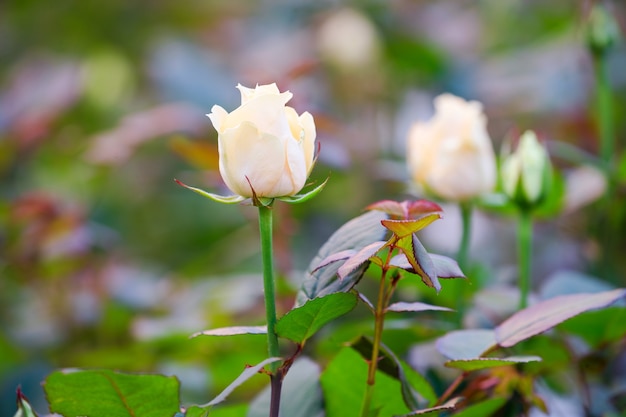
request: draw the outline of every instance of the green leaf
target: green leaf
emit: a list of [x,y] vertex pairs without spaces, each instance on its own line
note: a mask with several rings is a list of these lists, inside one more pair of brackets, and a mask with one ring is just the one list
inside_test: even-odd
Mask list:
[[184,415],[181,415],[181,417],[246,417],[246,414],[249,408],[247,404],[236,404],[232,405],[220,405],[220,407],[212,409],[208,409],[195,406],[189,407]]
[[497,346],[495,336],[494,330],[486,329],[472,329],[464,330],[452,331],[443,336],[436,341],[436,348],[441,354],[452,360],[458,360],[479,358],[488,351]]
[[277,197],[277,199],[287,203],[294,204],[306,202],[319,194],[328,182],[329,178],[327,178],[324,182],[313,189],[303,194],[298,194],[293,196],[289,196]]
[[254,366],[248,367],[227,387],[217,396],[212,400],[206,404],[199,406],[204,408],[212,406],[217,404],[223,401],[238,387],[249,379],[254,376],[265,366],[271,363],[276,362],[281,360],[281,358],[269,358]]
[[434,264],[428,253],[415,234],[411,234],[400,239],[396,242],[396,246],[403,252],[411,266],[413,267],[414,273],[420,276],[424,284],[431,288],[435,288],[437,292],[441,290],[441,285],[438,280]]
[[394,416],[397,417],[406,417],[421,416],[435,414],[439,416],[441,412],[452,411],[456,408],[459,403],[464,399],[460,397],[456,397],[449,400],[445,403],[439,406],[418,410],[412,412],[401,416]]
[[308,339],[312,336],[323,326],[329,322],[349,312],[357,305],[358,299],[357,295],[352,293],[334,293],[308,301],[304,304],[291,310],[282,317],[276,324],[276,331],[278,336],[289,339],[299,344],[303,344]]
[[447,367],[459,369],[465,371],[471,371],[503,366],[507,366],[515,364],[533,362],[543,360],[537,356],[510,356],[512,357],[498,358],[484,358],[462,359],[449,361],[444,364]]
[[426,214],[424,216],[414,220],[384,220],[380,223],[399,238],[401,238],[410,235],[426,227],[435,221],[442,218],[440,213]]
[[[400,383],[402,395],[404,401],[409,410],[415,410],[435,402],[437,397],[434,391],[425,378],[405,363],[399,360],[393,352],[385,345],[381,343],[380,350],[381,356],[378,363],[378,370],[398,380]],[[369,337],[361,336],[350,346],[360,353],[364,360],[370,360],[373,348],[373,342]]]
[[[560,329],[573,334],[577,334],[594,347],[598,347],[603,344],[607,344],[620,339],[626,336],[626,307],[614,307],[612,306],[601,310],[586,312],[559,325]],[[597,323],[602,323],[601,327]]]
[[472,405],[465,408],[459,412],[454,414],[454,417],[481,417],[490,416],[496,411],[502,407],[506,402],[507,398],[498,397],[500,398],[491,398],[477,404]]
[[410,312],[433,311],[455,311],[449,308],[438,306],[420,302],[399,302],[391,304],[387,307],[386,311],[391,312]]
[[373,242],[379,241],[387,234],[387,230],[381,225],[380,221],[388,218],[385,213],[374,211],[366,213],[351,220],[338,229],[321,248],[310,264],[308,270],[296,299],[296,306],[301,306],[308,300],[335,292],[347,292],[358,282],[368,265],[362,265],[342,280],[338,279],[337,274],[340,264],[335,263],[319,268],[320,263],[331,255],[346,250],[353,250],[358,251]]
[[[324,407],[322,393],[320,383],[320,369],[318,365],[310,359],[305,357],[302,357],[296,360],[285,377],[282,387],[282,392],[280,406],[280,412],[281,416],[293,417],[324,417]],[[271,390],[269,386],[251,402],[246,417],[267,417],[269,413]]]
[[15,417],[38,417],[34,410],[32,408],[26,397],[18,386],[17,393],[17,405],[18,409],[14,416]]
[[190,337],[192,338],[203,335],[210,336],[227,336],[249,334],[267,334],[267,326],[233,326],[230,327],[211,329],[195,333]]
[[[321,382],[326,408],[326,417],[360,417],[360,410],[365,392],[367,376],[367,364],[360,354],[351,348],[345,346],[331,361],[322,374]],[[380,416],[389,416],[397,414],[404,414],[411,411],[404,404],[399,381],[378,370],[376,374],[376,384],[372,400],[372,409],[377,409]]]
[[207,192],[199,188],[189,186],[176,179],[175,178],[175,182],[180,185],[198,194],[217,202],[227,204],[234,204],[239,203],[247,199],[245,197],[237,195],[227,196],[223,196]]
[[131,416],[154,417],[172,416],[179,411],[179,384],[177,378],[158,375],[145,375],[120,373],[107,370],[90,370],[86,371],[68,370],[61,370],[50,374],[43,385],[50,405],[50,411],[64,416],[115,417]]
[[507,347],[513,346],[519,342],[548,330],[560,323],[583,312],[608,306],[626,295],[626,289],[617,289],[615,290],[591,294],[578,294],[559,296],[538,303],[516,313],[498,326],[495,330],[496,340],[500,346]]

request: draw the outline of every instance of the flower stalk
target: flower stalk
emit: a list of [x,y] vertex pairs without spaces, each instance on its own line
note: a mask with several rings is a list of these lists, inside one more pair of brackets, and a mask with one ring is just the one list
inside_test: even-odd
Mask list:
[[[462,226],[462,233],[457,256],[457,261],[462,270],[467,270],[469,258],[469,247],[471,238],[472,226],[472,212],[473,210],[472,203],[466,201],[459,204]],[[465,298],[466,282],[459,282],[455,288],[455,297],[456,301],[455,308],[457,311],[457,324],[460,325],[464,316],[465,308]]]
[[460,206],[462,225],[462,235],[460,243],[457,257],[457,261],[462,269],[467,268],[468,257],[472,228],[471,220],[472,216],[472,204],[469,202],[462,202],[458,205]]
[[525,309],[528,305],[528,298],[530,286],[530,276],[532,261],[532,239],[533,229],[532,214],[530,210],[521,208],[519,211],[517,232],[518,244],[519,287],[520,293],[519,309]]
[[607,178],[610,179],[611,161],[614,155],[614,150],[615,144],[613,126],[613,112],[610,86],[608,73],[607,54],[602,52],[594,57],[594,61],[596,84],[596,88],[597,114],[600,139],[600,154],[607,167]]
[[[259,224],[262,254],[263,268],[263,275],[267,329],[268,357],[280,357],[278,338],[275,329],[277,320],[274,271],[273,260],[273,240],[272,236],[273,224],[272,208],[268,205],[259,204]],[[270,364],[271,378],[271,394],[270,417],[278,417],[279,412],[283,373],[278,369],[278,362],[274,362]]]

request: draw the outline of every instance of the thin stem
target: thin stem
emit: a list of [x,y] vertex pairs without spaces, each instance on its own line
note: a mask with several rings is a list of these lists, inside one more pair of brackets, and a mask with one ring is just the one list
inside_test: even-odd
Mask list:
[[[268,353],[270,357],[277,357],[280,355],[278,339],[275,329],[277,319],[276,314],[275,283],[274,279],[273,256],[272,233],[273,223],[271,207],[259,205],[259,223],[263,265],[263,273],[265,300],[267,327]],[[271,378],[271,392],[270,417],[278,417],[283,376],[278,367],[278,363],[274,362],[269,366],[272,373]]]
[[603,201],[604,215],[599,217],[600,240],[604,247],[600,270],[603,276],[607,277],[611,275],[614,254],[616,247],[613,227],[616,223],[612,210],[616,188],[616,179],[614,173],[615,140],[613,115],[612,94],[609,81],[608,60],[608,50],[602,50],[593,54],[594,69],[596,84],[596,116],[600,141],[600,155],[605,164],[605,175],[607,186]]
[[382,268],[381,280],[379,286],[378,297],[375,312],[374,311],[375,320],[374,337],[372,349],[372,354],[368,366],[368,372],[366,390],[361,410],[360,417],[368,417],[375,384],[376,374],[380,351],[380,347],[382,340],[382,335],[384,327],[384,317],[386,308],[391,296],[391,292],[393,291],[393,287],[387,288],[387,281],[388,263],[391,258],[393,246],[391,246],[385,263]]
[[526,308],[528,304],[528,297],[530,286],[530,276],[532,261],[532,230],[533,226],[532,221],[532,215],[530,211],[522,208],[519,212],[517,236],[518,238],[518,256],[519,278],[520,297],[519,308],[520,310]]
[[603,52],[595,55],[594,60],[596,84],[596,92],[598,125],[601,143],[600,144],[600,155],[605,162],[607,167],[607,178],[611,179],[611,161],[614,155],[615,140],[613,126],[613,111],[611,97],[611,90],[609,80],[607,57],[607,53]]
[[467,267],[469,247],[471,235],[471,228],[472,204],[468,202],[461,202],[460,205],[462,225],[462,234],[461,241],[459,247],[457,256],[457,260],[461,268]]
[[458,387],[466,376],[467,376],[467,372],[464,372],[455,379],[452,383],[441,396],[434,405],[437,406],[441,405],[447,401],[448,399]]
[[[468,256],[471,237],[471,232],[472,226],[471,222],[472,218],[472,204],[469,202],[461,202],[459,205],[461,215],[462,229],[462,234],[457,255],[457,261],[462,270],[467,270],[469,256]],[[460,326],[462,322],[465,310],[465,292],[467,283],[462,280],[457,280],[454,293],[456,302],[455,307],[457,311],[457,324]]]

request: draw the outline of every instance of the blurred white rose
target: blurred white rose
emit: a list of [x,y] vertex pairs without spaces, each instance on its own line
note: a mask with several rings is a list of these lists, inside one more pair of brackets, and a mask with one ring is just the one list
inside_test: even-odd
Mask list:
[[492,143],[486,129],[486,118],[482,111],[482,105],[474,100],[469,102],[450,94],[444,94],[434,98],[435,114],[428,122],[419,122],[414,124],[409,131],[407,147],[409,168],[413,181],[419,186],[441,198],[451,201],[464,201],[488,192],[494,188],[496,180],[496,163]]
[[300,115],[292,108],[285,105],[293,97],[289,91],[281,93],[275,84],[257,86],[255,89],[237,86],[241,93],[241,106],[230,113],[218,105],[213,106],[211,114],[208,115],[218,133],[219,159],[219,169],[224,182],[233,193],[245,197],[252,197],[254,191],[258,197],[278,197],[296,195],[303,187],[314,164],[314,148],[316,133],[313,117],[307,111]]
[[346,8],[337,11],[328,17],[322,24],[319,30],[317,42],[319,51],[322,58],[338,68],[349,72],[360,71],[373,64],[377,61],[381,53],[381,48],[379,36],[374,25],[367,17],[357,10]]

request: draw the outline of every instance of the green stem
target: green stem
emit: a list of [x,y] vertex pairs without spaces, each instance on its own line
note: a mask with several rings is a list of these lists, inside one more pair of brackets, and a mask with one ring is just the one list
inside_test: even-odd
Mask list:
[[374,313],[375,317],[374,340],[373,339],[372,354],[368,366],[368,372],[365,396],[362,405],[360,417],[369,417],[370,408],[375,384],[376,374],[380,351],[380,346],[382,342],[382,335],[384,327],[384,321],[385,311],[390,299],[393,287],[387,288],[387,281],[388,263],[391,258],[393,247],[390,247],[387,259],[382,269],[381,281],[380,281],[376,308]]
[[606,165],[607,180],[611,178],[612,161],[614,154],[615,141],[613,127],[613,111],[611,97],[611,90],[609,80],[607,57],[607,52],[597,54],[594,58],[596,84],[596,92],[598,125],[600,138],[600,154]]
[[468,202],[461,202],[460,205],[462,225],[462,235],[461,240],[458,251],[457,257],[457,261],[461,268],[467,268],[469,247],[471,235],[471,228],[472,204]]
[[607,183],[607,188],[603,200],[604,215],[599,217],[600,240],[603,244],[602,257],[600,264],[601,275],[605,277],[611,277],[616,247],[615,233],[612,228],[616,225],[614,213],[612,206],[615,200],[616,183],[615,168],[615,140],[613,115],[612,94],[609,80],[608,61],[608,50],[598,51],[593,55],[596,85],[596,115],[600,140],[600,155],[605,165],[605,176]]
[[[469,260],[469,249],[471,237],[471,232],[472,204],[469,202],[461,202],[459,205],[461,215],[462,227],[462,232],[461,239],[457,255],[457,261],[462,270],[466,272]],[[464,280],[455,280],[454,293],[455,304],[454,308],[456,309],[457,325],[461,326],[465,310],[465,295],[467,282]]]
[[530,286],[530,276],[532,261],[532,228],[533,228],[531,211],[527,209],[520,209],[518,221],[518,228],[517,232],[518,242],[518,255],[519,277],[520,298],[519,309],[523,309],[527,307],[528,303],[528,297]]
[[[276,315],[276,304],[273,259],[273,243],[272,236],[273,224],[272,211],[271,207],[259,205],[259,223],[261,243],[263,267],[263,274],[267,329],[268,351],[269,357],[279,357],[280,353],[279,349],[278,338],[275,329],[277,320]],[[271,374],[271,394],[270,417],[278,417],[279,411],[282,382],[283,376],[278,367],[278,362],[273,362],[270,366]]]

